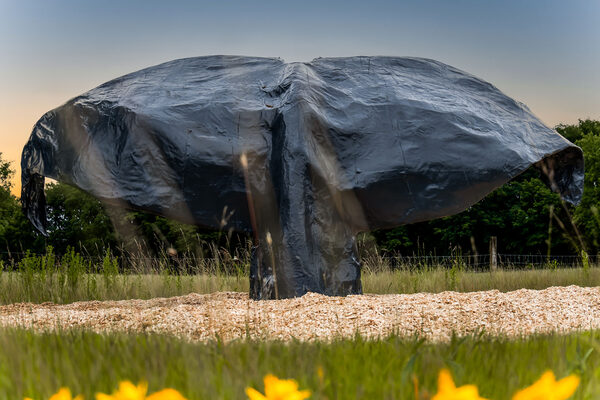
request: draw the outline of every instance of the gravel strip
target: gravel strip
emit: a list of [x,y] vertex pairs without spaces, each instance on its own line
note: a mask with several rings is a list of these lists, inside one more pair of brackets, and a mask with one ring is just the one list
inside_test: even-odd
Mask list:
[[543,290],[520,290],[504,293],[497,290],[465,293],[454,292],[333,297],[310,293],[300,298],[272,301],[251,301],[245,293],[221,292],[208,295],[193,294],[170,298],[157,298],[148,300],[100,301],[81,302],[63,305],[22,303],[0,306],[0,326],[17,326],[43,330],[58,328],[81,327],[98,332],[114,331],[167,333],[195,341],[204,341],[218,337],[225,341],[248,337],[257,339],[304,340],[327,340],[359,334],[371,338],[381,337],[394,333],[407,336],[418,336],[437,341],[449,340],[453,334],[462,335],[481,333],[492,335],[519,336],[536,333],[567,332],[600,328],[600,288],[569,287],[553,287]]

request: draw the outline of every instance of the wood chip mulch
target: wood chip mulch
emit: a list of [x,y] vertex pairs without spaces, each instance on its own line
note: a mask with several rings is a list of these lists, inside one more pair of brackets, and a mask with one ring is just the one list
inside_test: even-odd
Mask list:
[[60,305],[49,303],[39,304],[23,303],[0,306],[0,326],[16,326],[42,330],[77,327],[97,331],[153,332],[169,334],[194,341],[204,341],[219,338],[226,341],[242,338],[292,340],[328,340],[360,334],[371,339],[393,334],[422,337],[436,341],[447,341],[454,333],[459,336],[480,333],[513,337],[538,333],[558,332],[562,333],[600,328],[600,288],[567,287],[553,287],[543,290],[520,290],[504,293],[497,290],[465,293],[456,292],[379,295],[362,295],[343,297],[331,297],[310,293],[298,298],[272,301],[251,301],[245,293],[223,292],[206,295],[193,294],[169,298],[156,298],[148,300],[92,301]]

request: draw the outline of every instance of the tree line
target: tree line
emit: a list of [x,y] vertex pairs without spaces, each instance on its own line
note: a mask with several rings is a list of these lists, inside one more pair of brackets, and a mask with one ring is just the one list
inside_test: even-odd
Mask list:
[[[509,254],[580,254],[583,249],[589,254],[599,254],[600,247],[600,121],[587,119],[574,124],[560,124],[555,129],[562,135],[583,149],[586,170],[583,199],[577,207],[566,204],[542,182],[540,170],[531,168],[460,214],[440,219],[372,232],[367,235],[386,253],[408,255],[451,254],[459,250],[462,254],[487,253],[489,240],[493,236],[497,237],[499,252]],[[37,234],[22,212],[20,200],[11,193],[11,178],[15,172],[13,166],[2,158],[0,154],[0,259],[27,252],[42,253],[50,245],[58,255],[71,249],[94,256],[103,254],[108,247],[114,252],[127,251],[152,255],[162,251],[202,254],[217,246],[231,249],[245,242],[249,237],[241,233],[209,231],[146,213],[104,208],[101,202],[80,190],[65,184],[51,183],[46,186],[48,224],[48,238]]]

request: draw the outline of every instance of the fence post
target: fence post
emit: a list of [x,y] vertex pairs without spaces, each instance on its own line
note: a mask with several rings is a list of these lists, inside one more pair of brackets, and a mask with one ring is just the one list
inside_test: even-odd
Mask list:
[[489,250],[490,258],[490,269],[492,270],[496,270],[498,265],[497,241],[497,236],[493,236],[491,237],[490,238]]
[[478,268],[478,254],[474,236],[472,234],[470,238],[472,253],[472,257],[473,263],[472,267],[477,268]]

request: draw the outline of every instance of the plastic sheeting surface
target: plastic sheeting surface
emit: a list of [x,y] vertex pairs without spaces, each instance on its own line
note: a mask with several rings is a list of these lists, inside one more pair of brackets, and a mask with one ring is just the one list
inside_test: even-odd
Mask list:
[[[43,188],[44,176],[75,185],[112,205],[148,211],[211,228],[254,231],[258,242],[251,270],[251,293],[254,298],[291,297],[311,291],[335,295],[360,293],[360,266],[356,256],[354,238],[357,232],[439,218],[462,211],[534,164],[546,170],[550,186],[569,202],[579,202],[583,188],[583,160],[581,150],[539,121],[524,105],[509,98],[489,83],[437,61],[414,58],[376,57],[323,58],[307,63],[285,63],[279,59],[226,56],[213,56],[175,60],[112,80],[45,114],[36,124],[22,155],[23,205],[29,219],[43,233],[46,223]],[[246,154],[247,168],[240,161],[241,154]]]

